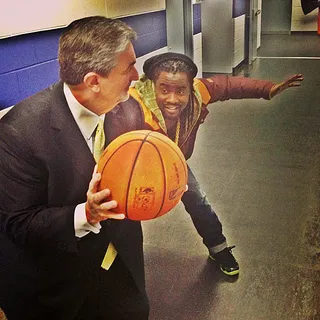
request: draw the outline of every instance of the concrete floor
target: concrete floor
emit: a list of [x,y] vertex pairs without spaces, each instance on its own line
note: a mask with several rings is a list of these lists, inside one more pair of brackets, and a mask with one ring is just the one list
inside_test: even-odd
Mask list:
[[[189,163],[221,220],[229,245],[237,245],[233,252],[240,265],[240,277],[228,277],[221,273],[215,263],[207,259],[207,252],[188,215],[180,203],[173,211],[158,219],[144,222],[147,286],[151,307],[151,320],[320,320],[320,212],[319,208],[320,162],[320,75],[320,60],[260,58],[253,65],[245,70],[247,76],[280,82],[294,73],[303,73],[305,79],[301,87],[288,90],[270,101],[260,100],[238,100],[214,103],[210,108],[210,113],[199,133],[195,152]],[[320,56],[320,36],[294,36],[263,36],[259,56],[266,57]],[[282,51],[274,48],[280,43],[285,44]]]

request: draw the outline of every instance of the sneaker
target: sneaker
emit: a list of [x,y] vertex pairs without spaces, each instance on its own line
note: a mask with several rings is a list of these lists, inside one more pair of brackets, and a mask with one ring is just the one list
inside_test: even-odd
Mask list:
[[221,271],[225,274],[229,276],[233,276],[239,274],[239,266],[237,262],[232,253],[232,249],[236,246],[232,246],[226,248],[219,252],[214,254],[209,250],[209,256],[212,260],[217,262],[220,266]]

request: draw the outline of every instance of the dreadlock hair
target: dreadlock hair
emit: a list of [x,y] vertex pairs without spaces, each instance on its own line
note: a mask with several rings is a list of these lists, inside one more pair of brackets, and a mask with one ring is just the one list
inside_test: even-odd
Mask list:
[[153,68],[152,76],[152,80],[155,81],[159,76],[161,72],[174,73],[172,74],[181,73],[186,73],[189,81],[189,83],[192,89],[193,87],[193,78],[192,73],[193,75],[193,70],[188,64],[183,61],[179,60],[166,60]]

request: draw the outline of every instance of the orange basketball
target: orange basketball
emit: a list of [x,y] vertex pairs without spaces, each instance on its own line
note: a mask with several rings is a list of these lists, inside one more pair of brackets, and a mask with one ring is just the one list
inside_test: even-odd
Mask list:
[[187,181],[187,168],[185,159],[183,154],[177,145],[167,137],[160,133],[147,130],[140,130],[126,133],[113,140],[107,147],[101,157],[99,162],[97,171],[101,173],[101,178],[99,190],[106,188],[110,189],[111,194],[108,200],[115,199],[119,205],[113,211],[120,213],[124,213],[126,217],[132,220],[149,220],[163,215],[172,209],[180,200],[186,189]]

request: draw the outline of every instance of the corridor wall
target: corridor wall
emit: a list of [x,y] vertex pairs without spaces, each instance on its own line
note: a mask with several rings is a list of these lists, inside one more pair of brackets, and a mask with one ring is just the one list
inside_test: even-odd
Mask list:
[[245,59],[246,12],[247,8],[247,4],[245,0],[235,0],[233,1],[204,1],[202,5],[202,28],[203,72],[212,73],[232,73],[233,69]]
[[293,0],[292,3],[291,27],[291,31],[317,31],[318,27],[318,17],[319,9],[317,8],[315,9],[311,12],[306,15],[303,12],[301,5],[301,0]]
[[[0,110],[7,107],[15,104],[21,100],[47,87],[55,82],[59,79],[59,70],[57,58],[58,40],[63,28],[43,31],[18,35],[0,39]],[[143,63],[149,56],[167,51],[167,47],[166,10],[162,10],[119,18],[131,25],[138,35],[137,40],[133,43],[137,56],[137,69],[141,74]],[[198,37],[201,32],[201,11],[200,4],[194,4],[194,32],[197,43],[197,47],[200,51],[201,42]],[[197,55],[200,64],[202,55],[199,51]]]
[[262,3],[262,31],[261,29],[262,34],[290,34],[291,22],[292,0],[263,0]]

